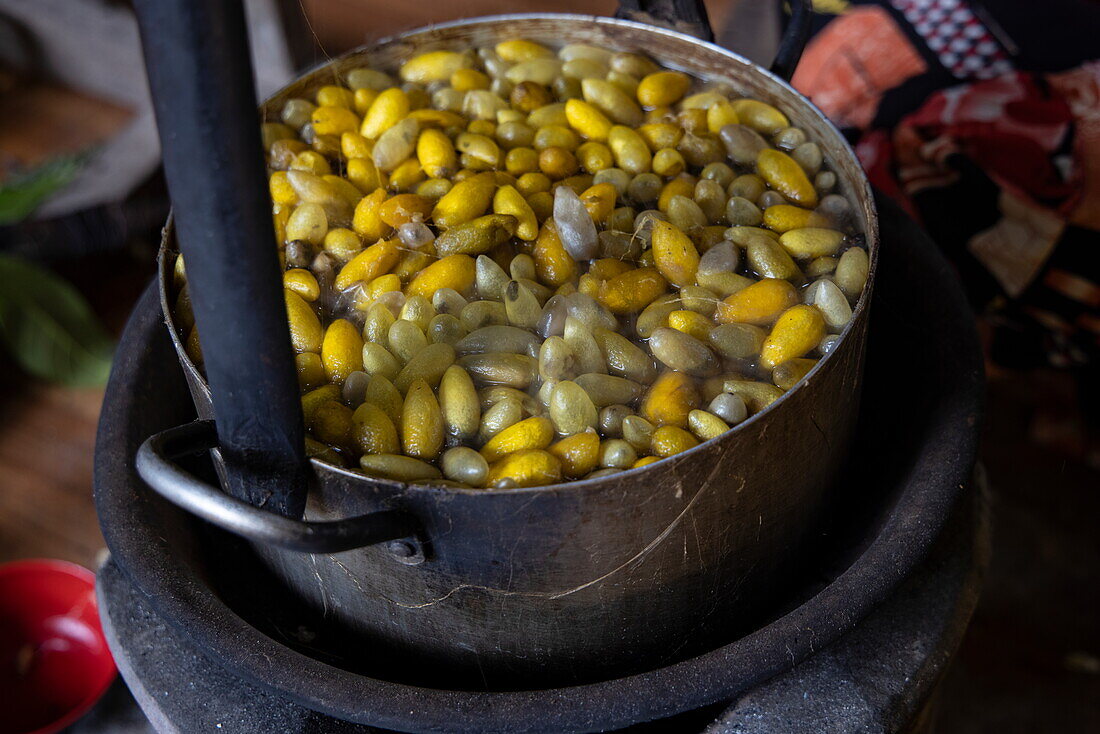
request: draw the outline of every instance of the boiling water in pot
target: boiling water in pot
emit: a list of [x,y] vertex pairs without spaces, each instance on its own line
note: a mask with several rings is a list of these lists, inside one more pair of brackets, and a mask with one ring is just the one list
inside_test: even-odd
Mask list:
[[[376,476],[410,482],[485,488],[536,486],[615,473],[661,460],[717,436],[770,405],[834,348],[868,279],[868,256],[821,148],[775,107],[656,64],[643,56],[573,43],[556,51],[518,38],[474,51],[431,51],[414,56],[395,72],[358,68],[315,90],[312,99],[292,98],[263,129],[279,252],[311,455]],[[202,363],[181,257],[176,263],[176,318],[192,360]]]

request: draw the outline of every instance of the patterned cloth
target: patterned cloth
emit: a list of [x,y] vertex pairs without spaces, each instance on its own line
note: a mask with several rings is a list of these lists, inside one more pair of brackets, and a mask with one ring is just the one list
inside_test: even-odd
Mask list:
[[[1095,365],[1100,354],[1100,61],[1093,60],[1100,46],[1090,42],[1068,68],[1045,68],[1033,48],[1024,48],[998,23],[995,12],[1015,4],[1006,0],[986,6],[968,0],[893,0],[855,5],[823,27],[808,46],[793,83],[848,132],[873,183],[905,206],[956,264],[973,301],[998,327],[993,357],[1007,364]],[[1078,7],[1082,24],[1100,18],[1100,4],[1089,0],[1048,0],[1063,14]],[[1058,64],[1063,64],[1068,49],[1060,48]],[[1006,16],[1020,31],[1017,17],[1007,12]]]
[[892,0],[891,4],[921,37],[943,66],[958,79],[989,79],[1013,70],[1012,62],[986,26],[963,0]]

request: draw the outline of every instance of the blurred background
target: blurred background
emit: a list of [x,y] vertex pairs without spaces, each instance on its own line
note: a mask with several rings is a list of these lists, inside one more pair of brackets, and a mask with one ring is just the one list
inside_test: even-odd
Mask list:
[[[814,37],[794,80],[851,137],[877,186],[907,207],[956,265],[975,306],[988,356],[989,393],[983,457],[993,491],[994,553],[981,602],[943,690],[941,732],[1100,732],[1100,542],[1100,439],[1095,358],[1100,327],[1100,61],[1100,4],[1092,0],[1049,0],[1043,3],[917,0],[871,3],[818,0]],[[0,226],[0,357],[4,363],[0,402],[0,563],[30,557],[62,558],[94,569],[103,551],[92,502],[92,459],[97,421],[113,345],[133,304],[152,276],[159,233],[168,209],[135,23],[128,3],[117,0],[0,0]],[[614,0],[543,0],[392,3],[367,0],[251,0],[247,2],[260,95],[272,92],[299,70],[373,39],[434,22],[485,14],[538,11],[613,14]],[[782,8],[771,0],[711,0],[707,4],[718,43],[766,63],[774,47]],[[961,7],[979,20],[993,44],[968,55],[941,32]],[[977,109],[973,120],[943,115],[945,99]]]

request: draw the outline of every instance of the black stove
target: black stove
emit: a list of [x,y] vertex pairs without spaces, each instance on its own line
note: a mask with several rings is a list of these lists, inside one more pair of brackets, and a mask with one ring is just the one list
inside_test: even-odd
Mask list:
[[[894,206],[881,200],[883,247],[871,325],[862,417],[843,498],[816,551],[805,554],[804,568],[794,569],[803,590],[757,632],[723,650],[728,656],[691,661],[660,679],[687,699],[725,673],[718,660],[730,661],[745,684],[718,703],[621,731],[768,734],[931,731],[936,688],[973,612],[987,555],[988,529],[985,491],[979,472],[968,484],[981,388],[980,363],[969,318],[948,268],[925,235]],[[388,730],[346,722],[294,701],[294,690],[277,692],[260,681],[306,655],[339,666],[320,641],[301,640],[311,627],[309,617],[264,585],[246,546],[169,519],[156,530],[132,531],[141,522],[158,522],[155,505],[133,476],[132,451],[164,410],[191,410],[151,290],[140,303],[122,344],[117,372],[129,375],[125,393],[109,388],[97,452],[97,497],[102,521],[114,524],[115,546],[195,612],[186,626],[164,616],[118,557],[100,570],[98,588],[102,621],[122,674],[137,704],[119,689],[75,728],[73,734],[222,731],[249,732],[380,732]],[[233,610],[237,634],[263,633],[233,650],[211,646],[203,631],[226,624],[202,598],[212,592]],[[295,670],[336,712],[350,710],[361,721],[371,719],[371,708],[320,680]],[[517,731],[551,731],[538,707],[559,694],[536,691],[514,712]],[[653,717],[631,714],[646,709],[630,679],[611,682],[616,702],[634,722]],[[914,358],[909,372],[886,374],[900,350],[927,337],[931,329],[941,338]],[[178,565],[193,546],[210,545],[216,560],[202,567]],[[600,707],[598,699],[581,695],[580,705]],[[233,674],[245,659],[252,675]],[[937,449],[966,445],[954,455]],[[117,453],[124,461],[100,461]],[[424,688],[426,710],[433,692]]]

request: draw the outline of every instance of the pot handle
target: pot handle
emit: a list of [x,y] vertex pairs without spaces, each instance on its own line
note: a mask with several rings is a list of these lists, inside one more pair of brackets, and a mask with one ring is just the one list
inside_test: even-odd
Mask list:
[[311,554],[335,553],[391,541],[388,549],[403,563],[412,564],[424,560],[423,545],[418,537],[419,525],[409,514],[396,510],[385,510],[336,521],[311,522],[285,517],[257,507],[223,492],[220,488],[194,476],[175,463],[181,457],[200,453],[219,447],[214,422],[199,420],[154,434],[140,446],[136,458],[136,471],[155,492],[173,504],[222,529],[254,542]]
[[[620,0],[615,17],[661,26],[685,33],[709,42],[714,42],[714,36],[704,3],[700,0]],[[771,72],[789,82],[809,38],[811,18],[811,0],[790,0],[791,17],[780,41],[776,55],[771,66]]]

